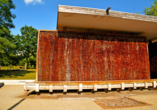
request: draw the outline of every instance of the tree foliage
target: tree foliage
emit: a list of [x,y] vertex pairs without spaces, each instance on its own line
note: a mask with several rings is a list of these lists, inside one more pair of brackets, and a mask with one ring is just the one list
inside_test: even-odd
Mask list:
[[145,8],[145,10],[143,11],[145,14],[146,15],[157,16],[157,0],[155,0],[154,3],[152,3],[150,8]]
[[11,9],[15,9],[16,6],[13,4],[12,0],[0,0],[0,64],[4,61],[3,58],[6,59],[6,57],[10,58],[9,57],[11,50],[12,49],[16,47],[13,42],[13,35],[11,35],[10,29],[16,27],[13,24],[12,18],[13,20],[16,16],[15,15],[11,13]]
[[23,54],[26,59],[27,64],[28,66],[28,59],[30,56],[31,55],[36,56],[37,43],[37,39],[38,31],[34,28],[32,26],[28,26],[26,25],[20,29],[21,33],[21,35],[19,35],[19,34],[15,36],[16,41],[15,42],[16,46],[17,45],[18,54]]

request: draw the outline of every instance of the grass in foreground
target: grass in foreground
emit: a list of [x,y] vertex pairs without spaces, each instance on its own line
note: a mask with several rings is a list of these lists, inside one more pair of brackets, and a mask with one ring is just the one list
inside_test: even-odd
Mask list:
[[1,66],[1,70],[5,70],[18,69],[22,69],[20,68],[24,69],[24,66]]
[[36,69],[28,69],[26,70],[0,70],[0,79],[36,79]]

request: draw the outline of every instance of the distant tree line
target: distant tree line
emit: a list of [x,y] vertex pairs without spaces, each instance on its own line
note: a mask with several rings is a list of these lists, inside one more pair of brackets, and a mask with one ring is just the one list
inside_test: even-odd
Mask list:
[[36,64],[36,57],[37,41],[37,37],[38,33],[37,29],[33,28],[32,26],[28,26],[26,25],[20,29],[21,33],[21,35],[12,35],[10,29],[14,28],[15,27],[12,20],[16,18],[16,15],[12,14],[10,10],[13,9],[17,8],[16,7],[12,0],[0,0],[0,67],[1,65],[3,66],[18,65],[22,66],[27,65],[27,67],[30,66],[34,65],[35,68]]

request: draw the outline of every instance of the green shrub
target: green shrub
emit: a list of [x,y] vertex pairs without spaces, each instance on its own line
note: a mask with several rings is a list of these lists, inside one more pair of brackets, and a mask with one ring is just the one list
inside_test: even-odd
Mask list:
[[24,66],[26,62],[26,60],[24,59],[19,62],[19,66]]

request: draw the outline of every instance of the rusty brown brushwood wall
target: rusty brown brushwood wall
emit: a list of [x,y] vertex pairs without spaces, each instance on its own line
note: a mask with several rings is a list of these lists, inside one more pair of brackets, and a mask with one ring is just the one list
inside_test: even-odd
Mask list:
[[151,77],[152,79],[156,79],[157,77],[157,42],[149,44],[149,53],[150,65],[150,69]]
[[150,79],[150,74],[148,54],[146,39],[145,37],[134,37],[110,35],[98,34],[79,33],[69,32],[45,31],[41,31],[39,35],[38,48],[38,63],[37,67],[38,67],[37,73],[38,77],[38,81],[96,81],[119,80],[124,80],[145,79]]

